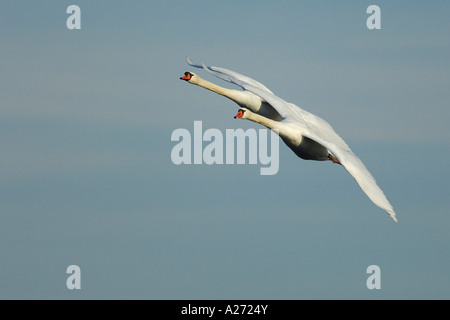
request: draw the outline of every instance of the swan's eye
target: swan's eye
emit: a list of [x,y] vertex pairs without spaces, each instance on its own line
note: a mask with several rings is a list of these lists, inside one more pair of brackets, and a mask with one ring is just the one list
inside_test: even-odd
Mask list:
[[180,77],[180,79],[188,81],[192,78],[193,74],[189,72],[185,72],[183,77]]

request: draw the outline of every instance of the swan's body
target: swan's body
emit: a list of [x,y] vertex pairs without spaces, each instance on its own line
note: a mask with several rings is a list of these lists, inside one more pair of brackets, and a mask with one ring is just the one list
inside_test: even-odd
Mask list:
[[298,157],[308,160],[329,160],[344,166],[357,182],[361,188],[374,203],[388,213],[393,220],[397,221],[394,210],[373,177],[361,161],[351,150],[345,142],[325,120],[308,112],[293,104],[287,102],[276,96],[267,87],[253,79],[223,68],[194,64],[187,58],[188,64],[194,67],[202,68],[213,75],[242,87],[244,91],[235,90],[223,88],[201,78],[195,74],[187,72],[182,79],[222,95],[236,102],[241,108],[236,118],[249,119],[277,132],[285,143]]

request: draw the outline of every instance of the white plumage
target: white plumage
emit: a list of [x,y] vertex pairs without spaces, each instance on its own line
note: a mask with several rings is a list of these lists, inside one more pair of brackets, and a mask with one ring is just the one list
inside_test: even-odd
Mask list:
[[352,151],[342,138],[337,134],[330,124],[321,118],[302,109],[296,105],[285,101],[277,96],[265,86],[257,81],[233,71],[213,66],[196,65],[186,56],[188,65],[198,68],[202,68],[212,75],[241,87],[244,91],[223,88],[201,78],[196,74],[187,72],[182,79],[225,96],[234,101],[242,108],[238,114],[238,118],[247,119],[261,124],[271,129],[276,130],[285,143],[301,158],[315,160],[331,160],[342,165],[353,177],[361,188],[374,203],[389,214],[393,220],[397,221],[396,215],[391,205],[371,174],[362,162]]

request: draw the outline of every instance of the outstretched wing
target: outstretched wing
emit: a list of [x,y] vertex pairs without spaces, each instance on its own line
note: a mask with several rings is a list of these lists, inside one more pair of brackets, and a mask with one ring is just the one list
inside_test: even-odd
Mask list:
[[253,86],[261,89],[265,91],[273,94],[274,93],[265,86],[259,82],[251,78],[230,70],[218,67],[210,66],[194,64],[190,58],[186,56],[186,60],[189,65],[193,67],[206,69],[205,70],[209,73],[221,79],[226,81],[237,85],[242,87],[241,82],[249,84]]
[[379,207],[387,212],[394,221],[397,221],[393,208],[371,174],[360,159],[355,155],[345,142],[334,130],[329,123],[321,118],[310,113],[291,103],[289,103],[278,97],[248,84],[244,84],[244,88],[259,96],[270,104],[285,120],[293,122],[301,127],[303,135],[319,143],[329,150],[339,161],[352,176],[361,188],[372,201]]
[[382,191],[377,184],[375,179],[368,170],[360,159],[350,150],[345,150],[337,146],[331,142],[320,138],[313,132],[308,132],[306,135],[327,148],[340,162],[353,177],[361,188],[372,201],[379,207],[388,213],[393,220],[397,222],[396,215],[391,205]]

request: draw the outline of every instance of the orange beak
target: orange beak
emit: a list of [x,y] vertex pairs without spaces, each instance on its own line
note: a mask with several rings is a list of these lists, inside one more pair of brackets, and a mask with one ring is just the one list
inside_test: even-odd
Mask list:
[[240,109],[235,117],[234,116],[235,119],[240,118],[243,116],[243,111],[241,110]]
[[180,77],[180,79],[185,80],[187,81],[191,79],[191,74],[187,72],[186,72],[184,76]]

